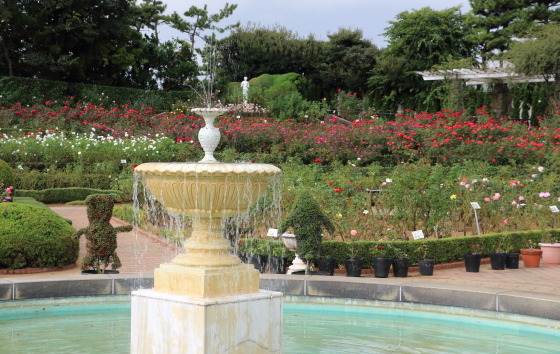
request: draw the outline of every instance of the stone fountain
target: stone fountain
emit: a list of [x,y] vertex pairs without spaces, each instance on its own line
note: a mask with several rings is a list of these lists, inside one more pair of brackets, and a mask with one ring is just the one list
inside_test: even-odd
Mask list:
[[230,243],[222,235],[223,218],[244,212],[264,194],[272,180],[280,176],[280,170],[275,166],[263,164],[223,164],[215,160],[213,153],[220,139],[220,130],[212,125],[216,117],[227,111],[219,109],[203,108],[194,110],[204,118],[206,125],[199,131],[199,140],[205,152],[205,158],[197,163],[146,163],[136,167],[135,171],[153,196],[171,212],[185,214],[191,218],[193,231],[191,236],[184,244],[187,253],[180,254],[170,263],[163,264],[154,271],[154,289],[133,291],[132,296],[131,354],[198,353],[213,354],[234,353],[281,353],[282,293],[259,290],[259,272],[252,265],[242,264],[237,256],[230,252]]

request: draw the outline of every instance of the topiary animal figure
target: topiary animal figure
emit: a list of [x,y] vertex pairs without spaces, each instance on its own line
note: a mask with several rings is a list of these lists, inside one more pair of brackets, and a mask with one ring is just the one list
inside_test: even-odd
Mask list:
[[310,264],[317,261],[320,256],[322,237],[322,230],[325,229],[330,233],[334,233],[335,229],[334,225],[322,211],[319,205],[309,192],[303,192],[299,197],[294,206],[292,213],[283,220],[278,231],[280,235],[285,232],[291,226],[296,237],[296,252],[306,263],[306,275],[309,275]]
[[120,259],[116,253],[117,243],[117,232],[127,232],[132,230],[132,225],[113,227],[110,223],[115,202],[119,202],[119,198],[114,195],[93,194],[87,197],[85,201],[87,208],[87,214],[89,222],[89,226],[79,230],[74,234],[73,238],[76,242],[85,233],[87,254],[82,261],[82,271],[92,267],[99,274],[104,273],[109,264],[112,263],[112,270],[116,269],[122,266]]

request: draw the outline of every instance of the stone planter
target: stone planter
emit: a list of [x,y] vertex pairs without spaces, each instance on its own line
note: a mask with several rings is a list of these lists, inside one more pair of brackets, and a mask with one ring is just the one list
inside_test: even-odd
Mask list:
[[560,265],[560,243],[538,243],[541,247],[542,253],[542,259],[544,264],[556,265]]

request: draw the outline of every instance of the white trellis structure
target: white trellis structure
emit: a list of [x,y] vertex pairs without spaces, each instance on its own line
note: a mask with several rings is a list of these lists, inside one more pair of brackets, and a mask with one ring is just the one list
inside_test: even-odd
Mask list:
[[453,80],[464,80],[467,85],[475,85],[486,84],[494,82],[512,83],[527,82],[550,82],[554,81],[554,75],[548,75],[532,76],[530,77],[518,74],[510,70],[502,68],[488,68],[486,69],[453,69],[445,70],[423,71],[416,71],[414,72],[422,76],[424,81],[435,81],[448,79]]

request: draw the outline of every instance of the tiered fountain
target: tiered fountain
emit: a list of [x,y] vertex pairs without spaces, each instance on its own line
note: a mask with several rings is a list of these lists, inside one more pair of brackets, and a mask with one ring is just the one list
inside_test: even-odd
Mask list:
[[131,354],[195,353],[221,354],[226,353],[281,353],[282,293],[259,290],[259,271],[254,269],[252,265],[241,264],[238,257],[230,252],[231,246],[222,235],[223,218],[244,212],[264,194],[272,180],[280,175],[280,169],[272,165],[260,164],[224,164],[215,160],[213,153],[220,139],[219,129],[213,126],[214,119],[226,111],[218,109],[204,108],[194,110],[205,118],[206,125],[200,131],[198,136],[205,153],[204,159],[197,163],[145,163],[134,169],[153,196],[171,212],[182,213],[190,217],[193,223],[193,233],[185,243],[186,253],[180,254],[170,263],[162,264],[154,273],[154,290],[136,290],[132,294],[132,313]]

